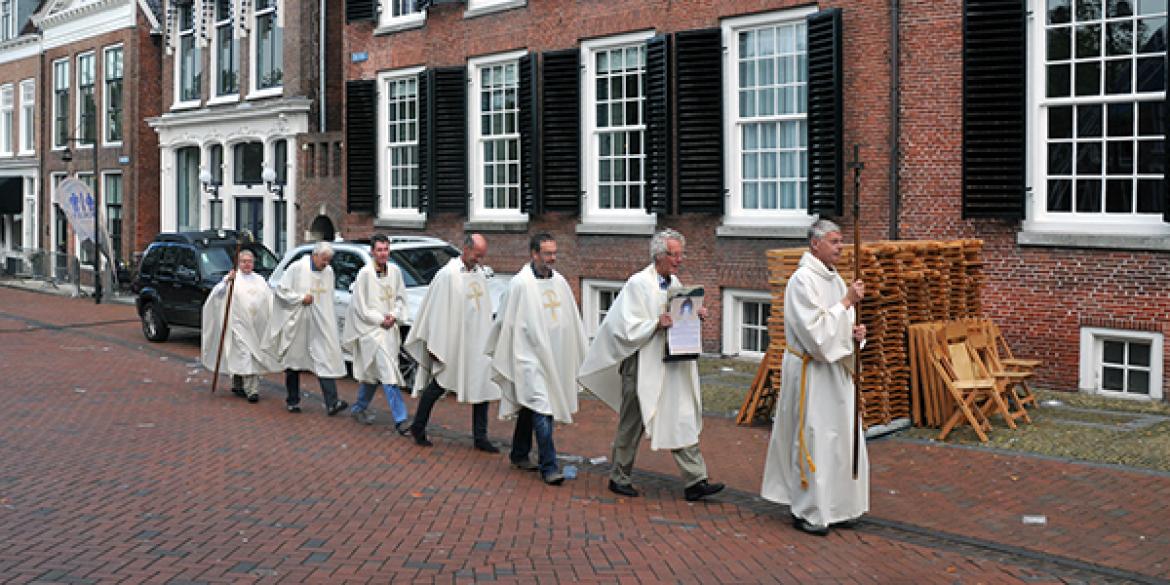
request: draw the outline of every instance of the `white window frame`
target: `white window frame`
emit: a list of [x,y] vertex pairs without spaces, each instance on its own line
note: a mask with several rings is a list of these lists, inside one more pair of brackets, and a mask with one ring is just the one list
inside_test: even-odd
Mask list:
[[[284,34],[280,14],[285,8],[283,0],[273,0],[273,8],[267,8],[262,11],[254,11],[250,22],[249,59],[249,91],[245,99],[258,99],[283,95],[284,89],[284,81],[283,74],[287,64],[283,60]],[[282,62],[281,66],[282,80],[280,86],[258,89],[259,73],[258,46],[260,38],[258,22],[260,18],[268,15],[272,13],[275,20],[274,30],[281,30],[281,43]]]
[[18,16],[18,4],[16,0],[0,0],[0,41],[5,41],[13,39],[18,35],[18,26],[17,22]]
[[[58,143],[57,120],[61,113],[58,108],[57,92],[61,90],[65,91],[67,102],[71,101],[70,93],[72,84],[70,74],[70,57],[54,60],[52,65],[53,79],[51,97],[51,105],[52,119],[49,123],[51,150],[64,150],[69,142],[68,137],[71,133],[68,112],[65,113],[66,140],[62,143]],[[58,81],[64,81],[64,86],[59,85]],[[59,68],[62,74],[58,75]]]
[[[617,210],[600,208],[599,189],[599,167],[600,163],[596,107],[596,54],[600,52],[639,44],[643,45],[656,34],[654,30],[648,30],[585,41],[581,42],[581,58],[583,65],[581,73],[581,151],[584,157],[581,164],[582,182],[585,192],[585,201],[582,207],[582,224],[613,224],[655,226],[657,222],[657,213],[645,213],[644,202],[641,208]],[[649,197],[649,187],[646,180],[645,167],[643,162],[643,198]],[[645,158],[645,144],[646,128],[643,116],[643,154]]]
[[[378,192],[379,196],[378,219],[425,221],[427,215],[416,207],[412,208],[395,208],[390,206],[391,200],[389,191],[391,170],[389,156],[391,146],[388,141],[387,123],[389,119],[388,84],[410,77],[417,77],[426,69],[420,66],[378,73],[377,80],[378,116],[377,131],[378,156],[380,160],[378,168],[383,169],[378,174]],[[418,114],[421,110],[422,101],[416,93],[416,123],[415,147],[418,148],[419,126]],[[416,186],[416,197],[421,197],[421,193]],[[422,162],[417,158],[415,162]],[[421,157],[421,151],[417,154]]]
[[[76,55],[76,62],[75,71],[77,92],[75,94],[77,98],[73,105],[75,120],[72,134],[76,139],[73,144],[78,150],[92,148],[98,140],[98,135],[101,130],[101,125],[97,118],[100,114],[98,95],[98,87],[96,51],[87,51]],[[83,109],[82,80],[83,69],[81,65],[83,59],[89,59],[91,63],[91,72],[93,77],[91,85],[93,93],[94,107],[94,131],[93,142],[83,142],[82,107]]]
[[[1163,356],[1164,341],[1162,333],[1095,327],[1082,327],[1080,335],[1079,386],[1081,392],[1140,401],[1161,401],[1163,397],[1163,377],[1164,367]],[[1128,342],[1150,343],[1151,347],[1150,363],[1149,394],[1144,395],[1102,390],[1100,376],[1104,340],[1112,340]]]
[[772,296],[766,291],[726,288],[722,291],[722,346],[724,355],[746,357],[756,359],[761,359],[766,355],[766,349],[762,352],[742,349],[743,311],[744,302],[766,303],[772,304]]
[[16,86],[12,83],[0,85],[0,157],[12,157],[17,150],[16,141]]
[[39,248],[38,209],[38,177],[25,177],[24,182],[24,217],[22,223],[25,232],[22,236],[23,246],[28,250],[35,250]]
[[[500,222],[528,222],[528,215],[518,209],[487,209],[484,204],[483,156],[481,146],[482,140],[480,114],[480,93],[481,89],[480,70],[485,67],[505,64],[509,62],[517,62],[517,76],[519,77],[518,60],[529,53],[522,50],[468,59],[468,72],[470,77],[467,110],[469,161],[468,175],[471,198],[469,208],[471,221]],[[522,145],[518,145],[518,164],[523,169],[523,152]],[[516,138],[519,142],[519,113],[517,113]],[[521,97],[517,95],[517,109]],[[522,188],[519,197],[523,198]]]
[[[196,39],[196,27],[194,23],[200,18],[200,14],[194,14],[191,29],[182,29],[182,13],[175,15],[176,25],[177,48],[173,60],[173,97],[172,110],[178,110],[196,108],[202,105],[202,87],[199,88],[199,97],[191,100],[183,100],[182,95],[183,83],[182,74],[183,52],[183,38],[190,36],[193,40],[193,50],[198,52],[200,48]],[[201,54],[198,59],[198,66],[202,67],[202,59]],[[177,5],[177,10],[181,11],[187,9]],[[202,78],[200,77],[198,85],[202,86]]]
[[[101,171],[101,194],[102,198],[101,203],[103,213],[102,222],[102,227],[105,231],[102,236],[103,238],[108,237],[113,238],[110,229],[109,205],[108,200],[109,186],[108,182],[111,177],[117,176],[121,183],[120,188],[121,202],[118,204],[121,210],[121,221],[123,222],[121,235],[124,236],[126,232],[126,225],[125,182],[122,170],[116,171]],[[121,250],[121,259],[125,260],[126,250]],[[109,264],[103,256],[103,265]],[[106,245],[112,249],[110,242],[106,242]]]
[[26,79],[19,82],[20,92],[20,105],[18,125],[18,155],[35,155],[36,115],[36,94],[35,79]]
[[581,284],[582,314],[584,324],[587,335],[592,339],[597,333],[601,322],[600,309],[600,293],[604,291],[620,291],[625,285],[624,281],[594,279],[583,279]]
[[[418,0],[384,0],[379,13],[378,27],[374,34],[384,34],[407,29],[420,27],[425,24],[427,13],[426,9],[417,8]],[[408,3],[413,6],[413,10],[399,15],[393,15],[394,7],[400,3]]]
[[[123,44],[118,44],[105,47],[102,52],[102,56],[101,107],[97,108],[99,112],[100,122],[98,128],[101,135],[103,146],[121,146],[124,142],[127,127],[126,122],[126,78],[125,74],[126,54]],[[107,115],[107,109],[110,103],[108,81],[109,83],[108,58],[113,51],[121,51],[122,59],[122,75],[121,79],[122,85],[121,107],[122,121],[122,140],[112,141],[108,140],[109,134],[109,121]]]
[[[211,40],[209,44],[209,65],[211,81],[208,105],[228,103],[235,103],[239,101],[242,74],[240,70],[240,44],[235,37],[237,13],[232,13],[228,19],[218,19],[213,17]],[[234,93],[220,93],[219,52],[219,46],[221,30],[226,24],[226,33],[235,41],[236,89]],[[240,4],[237,0],[232,0],[232,4],[238,12]],[[218,11],[218,5],[211,10]],[[212,13],[218,18],[217,11]]]
[[523,7],[527,4],[526,0],[467,0],[467,9],[464,14],[464,18],[472,18],[484,15]]
[[[1047,208],[1047,167],[1048,123],[1046,106],[1054,106],[1093,103],[1122,103],[1138,101],[1163,101],[1166,97],[1166,91],[1095,96],[1091,102],[1083,98],[1046,98],[1046,36],[1047,8],[1045,1],[1031,0],[1028,4],[1027,42],[1028,52],[1026,59],[1027,116],[1031,123],[1026,126],[1026,167],[1027,187],[1026,216],[1021,225],[1021,230],[1026,233],[1079,235],[1170,236],[1170,224],[1164,223],[1161,214],[1110,214],[1106,212],[1081,214],[1075,211],[1068,213],[1048,213]],[[1170,128],[1167,128],[1166,144],[1170,145]],[[1167,169],[1165,181],[1170,185],[1170,170]],[[1133,158],[1133,166],[1138,165],[1136,152]],[[1106,156],[1102,153],[1102,166],[1106,165]],[[1075,51],[1075,42],[1069,48]]]
[[[741,30],[759,27],[799,23],[818,9],[815,5],[801,7],[723,20],[721,25],[724,54],[723,118],[726,153],[724,159],[727,199],[723,224],[730,226],[776,227],[806,229],[817,219],[804,209],[750,210],[743,209],[741,196],[742,164],[742,148],[739,129],[741,121],[738,114],[739,64],[739,46],[737,36]],[[807,111],[803,114],[772,116],[772,121],[805,120],[807,129]]]

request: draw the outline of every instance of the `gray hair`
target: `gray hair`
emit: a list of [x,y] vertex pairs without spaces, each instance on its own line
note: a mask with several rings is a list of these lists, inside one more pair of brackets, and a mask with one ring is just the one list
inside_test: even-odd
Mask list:
[[255,255],[251,250],[247,249],[241,249],[239,253],[237,261],[240,258],[245,254],[254,259],[255,259]]
[[328,241],[317,241],[313,247],[312,254],[316,256],[322,256],[332,258],[334,254],[333,246]]
[[654,261],[659,257],[667,253],[667,242],[670,240],[677,240],[684,248],[686,244],[685,237],[679,232],[670,228],[666,228],[654,234],[650,242],[650,252],[651,260]]
[[841,232],[840,227],[829,219],[819,219],[808,228],[808,235],[809,243],[823,238],[830,233],[835,232]]

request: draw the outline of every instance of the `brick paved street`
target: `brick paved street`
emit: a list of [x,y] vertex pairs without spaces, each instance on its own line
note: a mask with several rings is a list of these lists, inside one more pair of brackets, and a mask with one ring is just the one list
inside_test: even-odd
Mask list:
[[[861,528],[815,539],[790,528],[786,509],[756,500],[769,429],[735,427],[727,419],[707,418],[702,445],[714,478],[734,488],[708,503],[685,503],[670,456],[645,450],[638,460],[643,498],[617,498],[605,489],[604,466],[583,465],[579,477],[558,488],[545,487],[535,475],[509,469],[504,458],[470,449],[468,408],[445,400],[436,408],[436,447],[426,451],[397,436],[383,418],[373,428],[326,416],[316,400],[300,416],[285,413],[277,375],[268,379],[260,404],[250,405],[224,391],[209,395],[209,374],[194,364],[198,335],[180,331],[165,345],[144,342],[133,308],[0,288],[0,391],[6,406],[0,416],[0,579],[12,583],[463,582],[705,583],[754,582],[942,583],[1157,582],[1170,578],[1170,475],[894,440],[871,443],[873,512]],[[585,400],[577,424],[557,430],[560,451],[590,457],[607,455],[616,417],[597,401]],[[492,422],[493,438],[510,437],[510,423]],[[1044,526],[1022,525],[1026,514],[1046,514]],[[353,381],[340,385],[343,396],[353,400]]]

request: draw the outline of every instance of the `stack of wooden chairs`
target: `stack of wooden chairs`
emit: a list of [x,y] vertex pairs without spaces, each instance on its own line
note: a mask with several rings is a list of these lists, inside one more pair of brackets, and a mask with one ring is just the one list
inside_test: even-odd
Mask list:
[[990,319],[970,318],[966,319],[921,323],[911,326],[909,334],[915,426],[941,428],[939,439],[944,440],[958,426],[970,426],[980,440],[986,442],[994,418],[1000,419],[1008,428],[1017,429],[1017,421],[1032,422],[1026,407],[1036,404],[1036,398],[1028,383],[1040,361],[1016,359],[998,327]]
[[[911,352],[907,342],[910,327],[917,323],[979,316],[981,309],[980,297],[985,281],[981,256],[983,243],[979,240],[949,241],[894,241],[863,244],[861,248],[861,280],[866,284],[867,296],[862,305],[862,321],[868,328],[868,341],[862,352],[861,389],[864,401],[863,420],[866,425],[888,424],[896,419],[911,418],[913,409]],[[775,394],[780,389],[780,371],[785,347],[784,314],[784,296],[787,283],[807,247],[767,251],[771,300],[768,327],[770,346],[737,418],[738,424],[744,425],[770,421],[775,409]],[[836,267],[847,282],[853,280],[854,246],[846,246]]]

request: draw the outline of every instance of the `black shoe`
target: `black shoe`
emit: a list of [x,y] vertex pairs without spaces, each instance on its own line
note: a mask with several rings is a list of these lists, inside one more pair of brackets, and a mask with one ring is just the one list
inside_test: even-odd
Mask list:
[[415,444],[424,447],[432,447],[433,443],[426,437],[425,431],[416,429],[410,426],[409,430],[414,440]]
[[684,491],[684,496],[687,501],[696,501],[705,497],[716,494],[723,490],[725,485],[721,483],[710,483],[706,480],[703,480],[687,488]]
[[617,483],[611,479],[608,484],[608,489],[612,492],[624,496],[633,498],[634,497],[639,497],[640,493],[630,484],[621,484]]
[[292,404],[286,406],[288,412],[293,413],[300,413],[302,412],[300,407],[299,404]]
[[327,416],[333,416],[340,412],[349,406],[347,402],[343,400],[337,400],[333,405],[327,409]]
[[548,474],[542,475],[542,480],[545,484],[553,486],[560,486],[565,480],[564,475],[559,471],[554,471]]
[[258,394],[254,394],[247,397],[247,401],[250,403],[257,403],[259,400],[259,396]]
[[528,459],[524,459],[519,461],[512,461],[512,467],[519,470],[526,471],[539,471],[539,466]]
[[489,441],[485,439],[475,440],[474,447],[475,449],[489,453],[499,453],[499,449],[493,444]]
[[410,428],[409,421],[404,420],[395,424],[395,429],[398,434],[402,436],[409,436],[411,433]]
[[806,520],[797,517],[793,514],[792,518],[794,527],[799,530],[806,533],[818,536],[827,536],[830,528],[817,526],[810,523]]
[[235,395],[242,398],[246,397],[247,395],[243,389],[239,387],[231,387],[231,392]]

